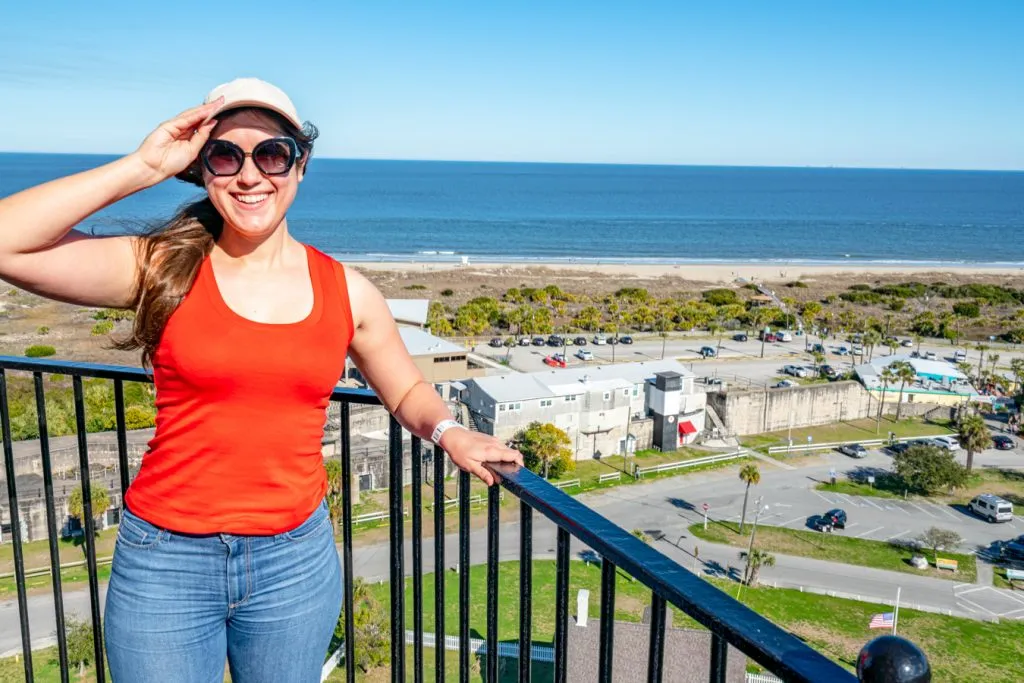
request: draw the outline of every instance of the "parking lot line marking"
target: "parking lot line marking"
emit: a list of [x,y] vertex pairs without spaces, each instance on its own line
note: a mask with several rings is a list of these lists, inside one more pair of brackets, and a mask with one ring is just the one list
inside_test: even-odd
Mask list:
[[882,510],[883,508],[866,497],[862,497],[861,500],[865,503],[879,510]]
[[944,506],[938,505],[932,505],[937,508],[944,513],[953,518],[959,520],[961,516],[955,512]]
[[934,515],[926,510],[922,507],[921,506],[914,503],[908,503],[918,509],[930,517],[935,518],[935,515]]
[[860,524],[855,522],[850,524],[849,524],[844,527],[847,530],[851,529],[858,526]]
[[973,606],[978,609],[974,611],[982,611],[986,612],[992,616],[998,617],[1000,615],[970,600],[964,599],[957,597],[958,600]]
[[810,491],[830,505],[834,505],[835,503],[830,499],[821,494],[817,491],[813,489]]
[[1009,612],[1005,612],[1000,615],[1001,618],[1011,618],[1017,620],[1024,618],[1024,614],[1017,616],[1013,616],[1020,612],[1024,612],[1024,608],[1020,609],[1013,610]]
[[971,586],[964,590],[958,591],[955,589],[955,593],[956,597],[970,593],[980,590],[984,590],[990,587],[986,586],[981,586],[970,584],[960,584],[963,585]]
[[860,533],[855,537],[860,538],[880,530],[884,529],[884,527],[878,527],[865,532]]
[[886,508],[892,510],[897,510],[904,513],[910,515],[909,511],[902,507],[903,506],[893,504],[892,506],[887,505]]
[[802,515],[786,522],[782,523],[781,526],[787,526],[790,524],[801,520],[805,520],[806,516]]
[[908,529],[890,536],[885,539],[887,541],[894,539],[912,532]]
[[864,507],[864,505],[854,498],[847,494],[837,493],[833,495],[835,495],[841,499],[841,501],[844,501],[857,507]]

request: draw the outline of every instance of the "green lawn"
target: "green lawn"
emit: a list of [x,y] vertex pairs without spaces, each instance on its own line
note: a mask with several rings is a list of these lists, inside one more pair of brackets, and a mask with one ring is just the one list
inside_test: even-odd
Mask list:
[[847,479],[838,479],[835,485],[825,482],[817,483],[814,488],[818,490],[852,495],[871,496],[886,498],[903,498],[902,493],[888,483],[887,478],[876,477],[875,485],[854,482]]
[[[959,569],[956,574],[931,567],[920,571],[907,562],[914,553],[909,549],[884,542],[859,539],[845,536],[842,531],[825,533],[759,525],[755,543],[758,548],[781,554],[801,556],[924,576],[929,576],[970,583],[976,579],[976,557],[972,555],[942,552],[941,557],[958,561]],[[738,531],[738,523],[715,521],[705,531],[702,524],[691,525],[689,529],[694,535],[707,541],[730,545],[744,550],[748,547],[750,531],[749,522],[742,536]]]
[[[499,683],[516,683],[518,679],[518,660],[510,658],[499,658]],[[356,680],[362,683],[388,683],[391,679],[390,668],[381,667],[366,673],[356,668]],[[459,682],[459,651],[445,651],[444,681]],[[470,655],[470,673],[469,680],[473,683],[483,683],[486,664],[486,656]],[[545,662],[532,661],[532,681],[551,681],[554,677],[553,664]],[[434,649],[424,647],[423,681],[436,681],[435,654]],[[406,646],[406,680],[413,681],[414,664],[412,646]],[[326,680],[333,683],[339,683],[345,680],[345,669],[343,664],[333,671]]]
[[[922,647],[929,656],[936,681],[1018,680],[1019,663],[1024,655],[1024,623],[1007,620],[997,624],[900,609],[899,632]],[[882,631],[867,629],[872,615],[892,608],[791,590],[763,588],[744,589],[741,600],[756,611],[800,637],[831,658],[852,669],[858,649]],[[533,582],[534,643],[549,645],[553,636],[555,568],[553,561],[534,561]],[[499,639],[506,641],[518,638],[519,563],[506,561],[499,568]],[[650,600],[650,590],[620,574],[616,589],[616,620],[639,621]],[[575,615],[575,597],[580,588],[590,589],[589,614],[598,617],[600,594],[600,567],[573,561],[570,572],[570,615]],[[477,638],[486,633],[486,566],[476,566],[470,571],[470,630]],[[457,574],[446,573],[446,632],[456,634],[458,601]],[[424,576],[425,602],[424,629],[433,630],[433,575]],[[673,608],[675,627],[698,627],[694,622]],[[411,622],[411,581],[406,581],[407,628]],[[712,581],[735,597],[737,584],[726,580]],[[372,588],[383,602],[389,602],[387,583]]]
[[[885,416],[876,429],[875,419],[866,418],[812,427],[793,428],[792,432],[793,444],[806,444],[808,435],[812,437],[814,443],[826,443],[887,438],[890,431],[895,432],[898,437],[909,437],[952,433],[946,426],[934,423],[927,423],[918,419],[907,419],[897,422],[890,416]],[[789,435],[789,430],[778,431],[743,437],[741,441],[747,447],[766,450],[770,446],[785,446]]]

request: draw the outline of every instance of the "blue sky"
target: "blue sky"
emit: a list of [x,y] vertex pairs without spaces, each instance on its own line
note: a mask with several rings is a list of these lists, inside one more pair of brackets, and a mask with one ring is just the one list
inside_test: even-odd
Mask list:
[[0,151],[129,152],[161,120],[201,100],[210,87],[238,76],[255,75],[280,85],[322,132],[317,154],[329,157],[750,165],[1024,169],[1024,2],[783,2],[531,2],[298,2],[76,2],[38,0],[0,5]]

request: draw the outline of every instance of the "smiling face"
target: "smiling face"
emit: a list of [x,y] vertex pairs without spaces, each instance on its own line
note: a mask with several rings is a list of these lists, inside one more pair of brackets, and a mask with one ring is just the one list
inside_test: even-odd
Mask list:
[[[286,176],[266,176],[257,168],[251,157],[247,156],[240,172],[232,176],[215,176],[203,167],[203,180],[211,201],[225,221],[225,229],[234,230],[238,236],[250,241],[262,241],[274,232],[282,223],[294,199],[303,175],[303,163],[297,160]],[[272,115],[247,110],[228,115],[219,122],[211,136],[211,140],[225,140],[236,145],[249,155],[259,143],[268,139],[289,135]]]

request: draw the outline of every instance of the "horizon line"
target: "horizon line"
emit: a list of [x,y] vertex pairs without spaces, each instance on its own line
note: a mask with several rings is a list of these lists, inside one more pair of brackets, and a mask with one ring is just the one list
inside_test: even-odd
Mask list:
[[[572,161],[486,159],[353,157],[318,156],[314,154],[311,160],[342,161],[399,162],[434,163],[558,165],[567,166],[618,166],[641,167],[692,168],[774,169],[854,170],[945,172],[1014,173],[1024,173],[1024,168],[971,168],[911,166],[855,166],[800,164],[737,164],[685,163],[622,162]],[[126,153],[16,151],[0,149],[0,155],[83,156],[110,157],[123,157]]]

